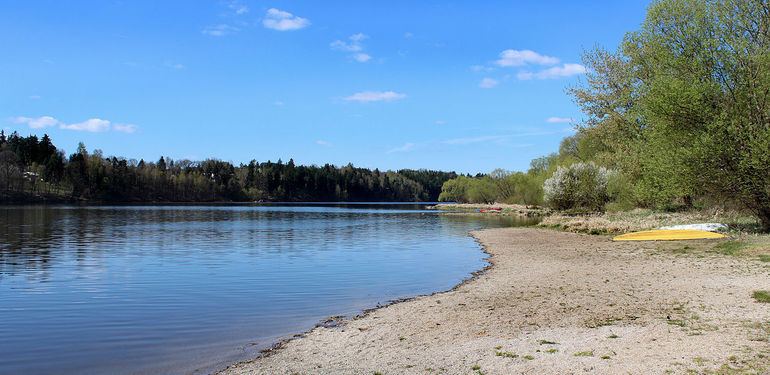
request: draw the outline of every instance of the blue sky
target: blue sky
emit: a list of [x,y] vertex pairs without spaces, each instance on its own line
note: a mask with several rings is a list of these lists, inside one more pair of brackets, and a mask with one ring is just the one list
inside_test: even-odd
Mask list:
[[71,153],[80,141],[109,155],[156,160],[162,155],[196,160],[213,157],[236,163],[294,158],[298,164],[344,164],[383,169],[418,168],[452,170],[464,173],[488,172],[495,168],[526,170],[531,159],[555,151],[562,138],[573,133],[569,120],[578,121],[581,115],[564,90],[582,76],[581,51],[596,44],[615,49],[625,33],[639,28],[649,1],[483,1],[475,2],[421,1],[353,2],[331,1],[41,1],[29,0],[0,2],[0,128],[18,130],[21,135],[49,133],[56,145]]

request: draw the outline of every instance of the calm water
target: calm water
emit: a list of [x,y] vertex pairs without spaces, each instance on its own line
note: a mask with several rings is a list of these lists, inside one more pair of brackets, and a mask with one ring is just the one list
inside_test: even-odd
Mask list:
[[522,224],[510,218],[502,220],[442,215],[413,206],[306,206],[0,207],[0,373],[207,373],[251,356],[280,339],[313,327],[319,320],[332,315],[351,315],[389,300],[448,289],[485,265],[484,254],[467,232],[475,228]]

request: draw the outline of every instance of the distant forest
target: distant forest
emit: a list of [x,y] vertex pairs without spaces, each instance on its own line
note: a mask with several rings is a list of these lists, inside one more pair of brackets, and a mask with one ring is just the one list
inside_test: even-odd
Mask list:
[[229,162],[213,159],[201,161],[177,160],[161,157],[155,162],[103,155],[99,149],[89,153],[81,142],[75,153],[68,156],[54,145],[48,134],[39,139],[34,135],[23,137],[14,132],[8,136],[0,130],[0,198],[4,201],[28,202],[33,201],[58,201],[79,200],[109,202],[190,202],[255,201],[373,201],[394,202],[437,201],[443,182],[457,177],[457,173],[426,170],[381,171],[355,167],[351,164],[341,167],[328,164],[321,166],[307,166],[295,165],[294,161],[260,162],[254,161],[236,166]]

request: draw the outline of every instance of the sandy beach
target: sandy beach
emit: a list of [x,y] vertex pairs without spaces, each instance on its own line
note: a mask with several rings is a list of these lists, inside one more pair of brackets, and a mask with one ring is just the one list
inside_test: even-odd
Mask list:
[[758,374],[770,372],[770,304],[755,302],[752,291],[770,289],[770,264],[758,260],[697,251],[698,245],[686,242],[614,243],[608,237],[529,228],[488,229],[472,233],[489,253],[490,268],[449,291],[420,297],[376,309],[333,328],[318,327],[300,337],[282,344],[268,355],[223,369],[224,374],[637,374],[691,373]]

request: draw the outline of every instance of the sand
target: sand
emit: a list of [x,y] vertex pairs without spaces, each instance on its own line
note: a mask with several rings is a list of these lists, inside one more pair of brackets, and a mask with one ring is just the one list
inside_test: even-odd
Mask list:
[[752,297],[753,290],[770,290],[770,264],[758,260],[705,253],[677,253],[671,244],[610,242],[611,238],[530,228],[487,229],[472,233],[490,254],[488,270],[449,291],[415,298],[376,309],[334,328],[319,327],[282,345],[267,356],[236,364],[221,372],[225,374],[651,374],[676,373],[770,373],[770,304],[756,302]]

